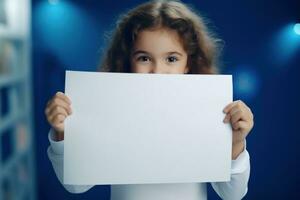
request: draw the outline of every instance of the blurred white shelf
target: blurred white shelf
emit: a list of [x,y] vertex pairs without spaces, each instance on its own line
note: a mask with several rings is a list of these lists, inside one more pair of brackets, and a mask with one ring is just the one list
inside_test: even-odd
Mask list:
[[[30,35],[31,25],[31,0],[0,0],[6,11],[7,15],[7,25],[0,24],[0,42],[4,41],[3,45],[8,49],[0,49],[1,57],[5,62],[0,62],[2,69],[0,73],[0,112],[4,111],[6,113],[0,113],[0,196],[0,200],[5,200],[7,192],[6,188],[2,187],[4,183],[9,182],[9,191],[16,194],[11,194],[14,200],[36,200],[35,179],[35,168],[34,159],[35,161],[34,143],[32,97],[31,72],[31,55],[30,51],[31,45],[31,39]],[[24,185],[19,185],[15,183],[16,177],[16,170],[21,167],[24,167],[28,177]],[[2,155],[7,153],[6,148],[3,142],[10,142],[8,155],[3,159]],[[25,144],[23,148],[19,148],[23,140]],[[5,103],[2,105],[2,99],[5,99]],[[6,47],[7,43],[9,43],[9,47]],[[2,106],[6,106],[3,110]],[[7,72],[6,75],[3,71]]]
[[20,114],[12,114],[8,116],[1,119],[0,134],[1,137],[4,132],[4,131],[8,129],[14,125],[22,119],[25,119],[23,118],[27,116],[26,115],[25,112],[20,112]]
[[7,86],[21,82],[27,77],[21,74],[17,75],[3,74],[4,75],[0,75],[0,89]]
[[19,33],[4,29],[5,28],[0,28],[0,38],[3,39],[13,40],[20,41],[24,40],[24,35],[23,35]]
[[10,173],[8,172],[12,171],[15,166],[20,162],[21,162],[21,159],[25,156],[26,156],[28,152],[27,151],[23,151],[16,154],[16,155],[9,158],[6,162],[4,166],[2,166],[0,175],[2,178],[6,178]]

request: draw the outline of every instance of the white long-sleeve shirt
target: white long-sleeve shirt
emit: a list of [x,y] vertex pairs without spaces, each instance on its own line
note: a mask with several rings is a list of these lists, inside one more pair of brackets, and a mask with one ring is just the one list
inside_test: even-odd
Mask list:
[[[177,183],[175,184],[141,184],[119,185],[111,185],[111,200],[183,200],[206,200],[207,198],[206,183]],[[250,172],[250,161],[248,152],[247,152],[246,147],[236,160],[232,160],[231,171],[231,180],[228,182],[219,182],[211,183],[213,188],[220,197],[225,200],[239,200],[243,198],[247,192],[247,188]],[[57,142],[53,140],[53,132],[51,129],[48,136],[50,143],[50,145],[47,152],[57,177],[66,190],[72,193],[82,193],[87,191],[94,186],[92,185],[69,185],[63,184],[63,165],[64,141]]]

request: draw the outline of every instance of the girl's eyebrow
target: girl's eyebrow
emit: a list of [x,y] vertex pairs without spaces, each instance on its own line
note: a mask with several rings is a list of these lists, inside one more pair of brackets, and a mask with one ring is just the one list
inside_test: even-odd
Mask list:
[[[134,51],[132,55],[134,56],[138,54],[147,54],[151,55],[149,52],[141,50],[136,50],[138,51]],[[174,51],[170,52],[165,53],[165,55],[176,54],[181,55],[179,56],[183,56],[180,52]]]
[[173,54],[177,54],[181,56],[183,56],[180,52],[175,51],[164,53],[167,55]]
[[151,54],[146,51],[141,50],[137,50],[133,52],[132,56],[134,56],[138,54]]

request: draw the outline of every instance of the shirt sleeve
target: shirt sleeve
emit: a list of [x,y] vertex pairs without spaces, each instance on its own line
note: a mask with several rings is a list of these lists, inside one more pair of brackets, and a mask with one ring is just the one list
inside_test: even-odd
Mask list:
[[87,191],[93,187],[93,185],[73,185],[63,184],[63,162],[64,156],[63,158],[64,152],[64,141],[54,141],[53,138],[54,138],[53,135],[54,134],[53,129],[50,129],[48,136],[48,137],[50,144],[50,145],[47,150],[48,157],[52,164],[54,170],[57,177],[60,182],[68,192],[73,193],[83,193]]
[[230,181],[226,182],[215,182],[211,183],[212,186],[216,193],[224,200],[239,200],[243,198],[246,194],[248,190],[248,184],[250,173],[250,157],[248,152],[246,149],[246,141],[245,143],[245,147],[242,153],[238,156],[236,160],[232,160],[231,165],[231,177]]

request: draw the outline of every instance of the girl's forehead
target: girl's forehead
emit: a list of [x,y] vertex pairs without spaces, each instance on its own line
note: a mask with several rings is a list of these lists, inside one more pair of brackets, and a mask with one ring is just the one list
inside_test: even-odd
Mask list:
[[147,51],[164,52],[175,51],[184,52],[183,44],[182,43],[180,37],[176,31],[174,30],[169,29],[165,28],[159,28],[157,29],[147,29],[143,30],[138,33],[137,38],[134,45],[134,49],[137,49]]

